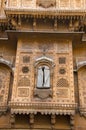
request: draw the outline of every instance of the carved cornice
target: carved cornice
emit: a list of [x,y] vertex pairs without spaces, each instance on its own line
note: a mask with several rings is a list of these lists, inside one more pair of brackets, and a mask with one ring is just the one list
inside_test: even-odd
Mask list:
[[4,114],[6,114],[8,107],[9,106],[5,106],[4,105],[0,106],[0,116]]
[[23,103],[11,102],[10,105],[11,109],[11,113],[17,113],[15,114],[20,113],[21,115],[21,113],[25,114],[24,113],[28,114],[31,113],[37,114],[35,113],[39,112],[43,114],[58,114],[56,115],[61,114],[67,115],[68,113],[68,115],[76,113],[75,112],[75,110],[77,106],[76,104],[59,104],[49,103],[51,102],[47,103],[33,103],[29,104],[27,103]]
[[80,115],[85,117],[86,119],[86,107],[81,107],[79,108],[80,114]]
[[21,109],[17,108],[19,109],[11,109],[11,113],[14,114],[28,114],[32,113],[33,114],[37,114],[39,111],[42,115],[45,114],[45,115],[50,114],[63,115],[75,115],[75,110],[65,110],[67,109],[61,110],[63,109],[57,110],[50,110],[52,109],[44,110],[39,109],[41,110],[36,109],[38,110],[34,109],[35,110],[26,109]]
[[14,8],[16,9],[12,8],[6,8],[5,11],[7,16],[10,15],[24,15],[22,14],[26,15],[35,16],[39,17],[37,16],[41,17],[42,15],[45,16],[83,16],[83,18],[86,14],[86,10],[63,10],[49,9],[44,10],[40,9],[22,9]]

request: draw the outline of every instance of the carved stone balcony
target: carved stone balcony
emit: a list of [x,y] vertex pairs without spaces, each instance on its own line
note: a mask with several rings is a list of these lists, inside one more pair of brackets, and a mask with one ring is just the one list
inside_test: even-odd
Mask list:
[[56,5],[56,0],[37,0],[37,6],[43,7],[44,8],[55,7]]
[[52,98],[53,93],[51,89],[35,89],[34,92],[34,99],[36,97],[41,99],[44,100],[42,99]]

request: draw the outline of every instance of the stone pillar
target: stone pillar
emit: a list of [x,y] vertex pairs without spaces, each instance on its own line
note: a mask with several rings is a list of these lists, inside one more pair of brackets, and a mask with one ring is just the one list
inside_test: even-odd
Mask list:
[[51,123],[52,127],[51,125],[52,129],[54,129],[54,126],[56,122],[56,116],[57,115],[53,114],[51,116]]
[[30,114],[30,128],[33,128],[34,126],[34,114]]
[[74,130],[74,115],[71,115],[70,118],[70,122],[71,130]]
[[15,115],[13,114],[11,114],[10,118],[11,128],[14,128],[15,126]]

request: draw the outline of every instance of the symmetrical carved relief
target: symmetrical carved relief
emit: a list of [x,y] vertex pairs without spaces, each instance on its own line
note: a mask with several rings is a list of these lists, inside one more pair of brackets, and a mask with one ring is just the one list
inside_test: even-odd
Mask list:
[[66,64],[66,57],[59,57],[59,64]]
[[53,94],[52,89],[52,78],[51,74],[53,71],[54,64],[52,59],[51,59],[47,57],[43,56],[43,57],[36,59],[35,66],[35,86],[34,93],[34,97],[37,97],[41,99],[46,99],[52,97],[52,92]]
[[44,51],[51,50],[53,49],[53,45],[50,43],[45,44],[47,43],[39,43],[38,46],[39,49]]
[[11,6],[17,6],[17,0],[11,0],[10,3]]
[[56,0],[37,0],[37,5],[43,7],[44,8],[55,7],[56,3]]
[[34,92],[34,97],[37,98],[43,99],[52,98],[52,95],[53,93],[51,89],[40,89],[42,90],[38,89],[35,89]]
[[23,55],[23,63],[29,63],[30,61],[30,56],[25,55],[24,57]]
[[68,8],[70,4],[70,0],[60,0],[60,7]]
[[28,73],[29,72],[29,68],[27,66],[23,66],[25,67],[22,67],[22,72],[24,73]]
[[[68,106],[69,105],[74,103],[74,97],[73,99],[74,93],[74,91],[72,69],[72,43],[67,41],[56,41],[56,38],[51,41],[49,37],[49,42],[48,43],[48,39],[41,39],[41,37],[38,39],[33,39],[33,43],[30,38],[28,43],[25,39],[25,42],[24,42],[20,40],[18,43],[18,48],[16,60],[16,75],[14,81],[14,94],[12,98],[12,102],[14,106],[12,106],[12,111],[16,112],[16,107],[14,110],[15,103],[16,101],[19,105],[17,108],[17,111],[20,112],[22,111],[23,112],[25,111],[25,113],[29,111],[35,111],[39,112],[43,111],[43,112],[49,107],[47,103],[51,102],[50,103],[52,109],[60,104],[57,103],[66,102]],[[26,110],[27,108],[27,103],[22,102],[23,101],[27,101],[28,97],[29,99],[29,101],[28,106],[29,110]],[[46,108],[43,109],[42,103],[44,103],[46,104]],[[21,108],[22,110],[18,109],[20,107],[20,102],[22,103]],[[31,108],[29,105],[30,104],[35,107],[33,107]],[[58,111],[58,107],[57,109],[54,109],[54,111]],[[42,53],[45,52],[45,55]],[[30,41],[30,45],[29,43]],[[22,49],[21,47],[22,45]],[[68,63],[68,67],[67,65]]]
[[75,0],[75,7],[77,8],[81,8],[82,4],[81,5],[81,0]]
[[68,89],[57,89],[57,98],[68,98],[69,94],[69,93]]
[[0,104],[2,104],[2,103],[6,105],[7,105],[8,95],[9,90],[10,76],[10,71],[5,67],[0,66]]
[[60,53],[65,52],[66,54],[69,50],[69,42],[67,40],[66,42],[62,41],[58,43],[57,46],[57,52]]
[[66,72],[65,68],[60,68],[59,70],[59,74],[65,74]]
[[23,7],[27,7],[31,6],[32,2],[32,0],[23,0],[25,1],[21,0],[21,3]]
[[30,79],[29,81],[28,77],[22,76],[19,78],[18,85],[19,86],[30,86]]
[[18,96],[21,97],[28,97],[29,95],[29,89],[25,88],[19,88],[18,91]]

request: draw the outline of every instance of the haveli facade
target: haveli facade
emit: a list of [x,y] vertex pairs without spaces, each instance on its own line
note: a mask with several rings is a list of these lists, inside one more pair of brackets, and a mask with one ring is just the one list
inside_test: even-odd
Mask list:
[[29,129],[36,130],[52,130],[86,130],[86,44],[86,0],[24,0],[0,0],[0,129],[3,130],[11,129],[12,130],[25,130]]

